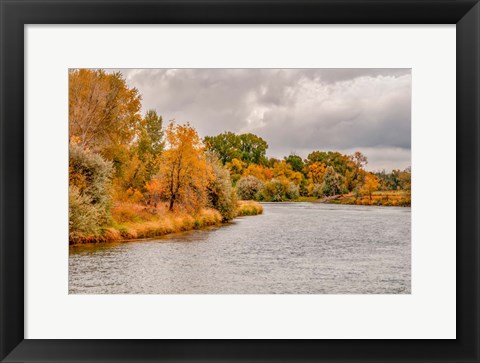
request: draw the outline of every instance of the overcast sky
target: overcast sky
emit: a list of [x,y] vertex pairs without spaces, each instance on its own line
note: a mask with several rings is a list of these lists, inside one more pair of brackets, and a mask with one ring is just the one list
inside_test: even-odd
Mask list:
[[165,123],[172,118],[181,123],[188,122],[197,129],[201,137],[229,131],[237,133],[254,133],[265,139],[269,145],[267,156],[280,158],[291,153],[305,157],[313,150],[332,150],[350,154],[359,150],[369,159],[368,170],[403,169],[411,165],[411,69],[120,69],[129,86],[138,88],[142,96],[143,113],[149,109],[155,109],[163,118]]

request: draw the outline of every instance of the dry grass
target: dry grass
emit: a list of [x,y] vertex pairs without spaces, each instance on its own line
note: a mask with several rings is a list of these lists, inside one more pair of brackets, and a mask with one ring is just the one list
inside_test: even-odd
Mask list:
[[193,215],[183,212],[170,212],[162,205],[156,208],[148,208],[139,204],[127,203],[117,203],[112,209],[111,214],[112,218],[111,225],[104,227],[100,235],[92,236],[83,236],[78,238],[74,241],[70,241],[71,244],[107,242],[111,242],[134,239],[155,237],[177,232],[179,232],[221,224],[222,218],[221,214],[217,211],[212,209],[203,209]]
[[403,191],[378,191],[373,193],[372,194],[372,199],[368,196],[364,196],[357,198],[352,193],[344,195],[342,198],[335,200],[330,201],[329,203],[336,204],[361,205],[367,205],[390,206],[411,206],[411,196]]
[[255,201],[249,200],[247,201],[238,201],[237,213],[237,216],[248,216],[262,214],[263,212],[263,208],[261,204]]

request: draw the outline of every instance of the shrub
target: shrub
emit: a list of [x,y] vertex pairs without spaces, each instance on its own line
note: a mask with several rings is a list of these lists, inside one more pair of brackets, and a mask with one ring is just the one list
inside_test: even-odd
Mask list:
[[90,235],[100,233],[100,227],[108,221],[111,202],[110,191],[112,172],[112,167],[111,163],[104,160],[100,155],[92,153],[84,149],[77,145],[70,145],[69,150],[69,236],[70,240],[78,238],[83,235]]
[[344,184],[344,179],[340,174],[336,173],[333,167],[330,166],[326,169],[322,186],[323,194],[327,196],[332,196],[346,192]]
[[236,186],[237,188],[237,194],[240,199],[245,200],[253,200],[258,199],[258,194],[262,189],[264,187],[264,183],[256,177],[250,175],[245,177],[241,177]]
[[273,179],[265,183],[259,195],[261,200],[273,202],[277,202],[281,201],[297,199],[299,198],[299,186],[293,182],[289,181],[287,178],[283,178]]
[[290,182],[288,188],[286,192],[286,198],[291,199],[293,200],[298,198],[300,194],[298,185],[292,182]]
[[69,240],[74,241],[83,236],[95,235],[100,233],[100,225],[102,220],[101,211],[94,205],[89,197],[80,193],[77,187],[71,185],[69,188]]
[[323,185],[321,184],[313,184],[312,187],[311,195],[315,197],[316,198],[322,198],[324,195],[323,189]]
[[208,183],[207,188],[208,206],[219,211],[224,221],[232,220],[235,216],[236,210],[236,195],[231,182],[229,171],[223,167],[223,165],[217,160],[211,161],[211,165],[213,176],[212,180]]
[[261,191],[260,195],[262,200],[267,201],[273,202],[277,202],[285,200],[285,192],[284,187],[280,181],[280,180],[276,179],[272,179],[271,181],[266,182],[264,186]]
[[257,215],[263,213],[263,209],[262,205],[257,202],[248,200],[250,201],[240,201],[238,202],[237,215],[240,216],[246,216]]

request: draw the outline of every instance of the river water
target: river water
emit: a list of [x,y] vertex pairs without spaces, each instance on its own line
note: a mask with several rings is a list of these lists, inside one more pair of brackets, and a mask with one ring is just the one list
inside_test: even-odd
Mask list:
[[263,215],[239,218],[227,225],[207,230],[200,230],[167,236],[153,240],[122,243],[70,247],[69,268],[69,292],[76,294],[317,294],[403,294],[411,292],[411,208],[334,205],[310,203],[265,203]]

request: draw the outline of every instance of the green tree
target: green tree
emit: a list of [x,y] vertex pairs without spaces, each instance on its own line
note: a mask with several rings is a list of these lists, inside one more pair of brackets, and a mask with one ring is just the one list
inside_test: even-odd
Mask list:
[[224,165],[228,162],[230,162],[234,159],[242,160],[242,153],[240,149],[240,139],[234,133],[230,132],[226,132],[215,136],[206,136],[204,139],[204,143],[207,149],[217,154],[217,155],[220,160]]
[[[153,176],[158,173],[160,165],[160,156],[163,151],[165,146],[163,126],[163,121],[161,116],[158,116],[154,110],[148,110],[142,122],[139,130],[136,148],[134,148],[142,165],[137,166],[138,185],[142,186],[142,191],[145,192],[145,184],[151,180]],[[134,155],[131,159],[135,159]]]
[[267,142],[260,137],[253,134],[249,133],[247,134],[243,134],[238,136],[240,140],[240,150],[242,154],[242,159],[247,165],[252,164],[265,164],[266,160],[265,155],[268,148]]
[[137,146],[139,155],[142,161],[147,154],[155,157],[161,154],[165,146],[163,126],[163,121],[161,116],[158,116],[155,110],[149,110],[141,122],[141,127],[139,128]]
[[410,193],[411,189],[411,172],[410,168],[411,167],[407,168],[399,174],[400,187],[408,193]]
[[229,163],[234,159],[239,159],[248,165],[253,163],[258,164],[265,164],[266,160],[265,156],[268,145],[266,141],[256,135],[250,133],[246,134],[237,135],[231,132],[226,132],[215,136],[208,136],[204,138],[204,142],[208,150],[215,152],[223,164]]
[[292,154],[287,157],[284,158],[284,159],[287,163],[291,165],[292,169],[293,170],[297,172],[303,172],[303,170],[305,166],[303,159],[299,156],[294,154]]

